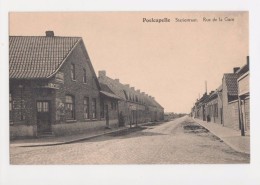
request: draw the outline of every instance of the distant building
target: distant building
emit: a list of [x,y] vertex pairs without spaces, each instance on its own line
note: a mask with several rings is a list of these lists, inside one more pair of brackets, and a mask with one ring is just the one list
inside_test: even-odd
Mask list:
[[209,95],[206,94],[208,93],[204,93],[202,97],[200,99],[199,98],[195,104],[195,118],[198,118],[202,120],[206,121],[206,101],[209,96]]
[[245,132],[249,135],[250,127],[250,109],[249,105],[250,101],[249,78],[249,57],[247,57],[247,64],[241,67],[242,68],[236,67],[233,69],[233,73],[228,73],[224,74],[222,80],[222,84],[214,91],[209,94],[205,93],[201,98],[197,100],[191,110],[191,115],[196,118],[206,121],[221,124],[224,126],[237,130],[241,130],[242,129],[241,133]]
[[140,90],[134,90],[136,89],[127,84],[123,85],[125,84],[120,83],[119,79],[113,79],[109,78],[106,74],[106,71],[99,71],[99,75],[98,78],[99,82],[107,85],[117,96],[121,98],[121,102],[120,100],[118,105],[119,113],[121,116],[122,114],[125,124],[135,124],[142,123],[150,121],[160,121],[164,119],[163,117],[164,113],[164,108],[157,102],[156,102],[155,98],[148,95],[143,92],[140,92]]
[[206,101],[205,100],[206,108],[206,113],[207,119],[206,117],[207,122],[210,122],[222,124],[223,122],[223,118],[222,113],[223,115],[222,108],[222,84],[219,88],[214,91],[211,92],[208,97]]

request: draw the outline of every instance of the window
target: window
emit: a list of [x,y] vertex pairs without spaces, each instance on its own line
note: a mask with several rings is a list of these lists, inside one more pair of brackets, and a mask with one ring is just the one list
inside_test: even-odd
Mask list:
[[71,79],[74,80],[75,80],[75,64],[71,64]]
[[37,112],[49,112],[49,103],[47,102],[37,102]]
[[92,100],[92,118],[95,119],[96,119],[96,100],[94,97]]
[[117,110],[117,106],[116,102],[113,102],[112,100],[111,105],[111,110]]
[[83,101],[84,111],[84,119],[89,119],[89,98],[87,97],[85,97]]
[[13,94],[9,93],[9,119],[12,120],[13,118],[12,113],[13,115],[13,102],[12,95]]
[[100,117],[103,118],[105,117],[104,113],[105,111],[105,107],[104,102],[105,101],[101,100],[100,107],[101,111],[100,112]]
[[83,69],[83,83],[87,83],[87,78],[86,69]]
[[117,102],[114,102],[114,109],[117,110]]
[[214,116],[217,117],[218,117],[218,104],[216,104],[218,103],[214,104]]
[[75,118],[75,106],[74,97],[69,95],[66,95],[66,119],[69,120],[74,120]]

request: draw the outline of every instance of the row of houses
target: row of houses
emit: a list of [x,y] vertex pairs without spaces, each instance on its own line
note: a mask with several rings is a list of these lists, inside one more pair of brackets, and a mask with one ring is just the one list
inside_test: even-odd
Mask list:
[[247,61],[245,65],[241,67],[237,67],[233,68],[233,73],[228,73],[224,74],[222,78],[222,82],[219,87],[209,93],[204,93],[202,97],[197,100],[191,110],[191,115],[196,118],[206,121],[215,123],[220,124],[226,127],[241,131],[241,135],[250,135],[250,100],[249,77],[250,76],[249,69],[249,57],[247,57]]
[[54,36],[54,31],[46,31],[46,36],[9,36],[9,81],[10,85],[9,98],[10,130],[10,138],[23,137],[34,137],[46,135],[61,135],[85,133],[98,129],[109,128],[129,124],[136,124],[151,121],[158,121],[163,120],[164,108],[151,96],[133,87],[120,83],[118,79],[112,79],[107,76],[105,71],[99,71],[99,76],[96,75],[87,51],[81,37],[64,37]]

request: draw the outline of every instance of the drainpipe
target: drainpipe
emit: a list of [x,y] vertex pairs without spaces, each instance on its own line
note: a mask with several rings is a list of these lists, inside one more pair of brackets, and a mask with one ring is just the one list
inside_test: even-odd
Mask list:
[[245,136],[245,133],[243,119],[243,114],[240,112],[242,111],[241,108],[241,101],[242,101],[240,97],[238,97],[238,102],[239,116],[239,123],[241,131],[241,136]]

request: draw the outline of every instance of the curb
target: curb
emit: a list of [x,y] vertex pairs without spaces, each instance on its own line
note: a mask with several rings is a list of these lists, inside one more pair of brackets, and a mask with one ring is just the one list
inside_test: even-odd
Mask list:
[[131,128],[123,128],[125,129],[121,129],[112,131],[99,134],[90,136],[88,136],[80,138],[67,141],[61,142],[52,143],[48,144],[43,144],[27,145],[23,145],[17,147],[34,147],[47,146],[51,146],[60,145],[69,144],[77,142],[86,140],[98,137],[109,134],[122,131],[130,129]]

